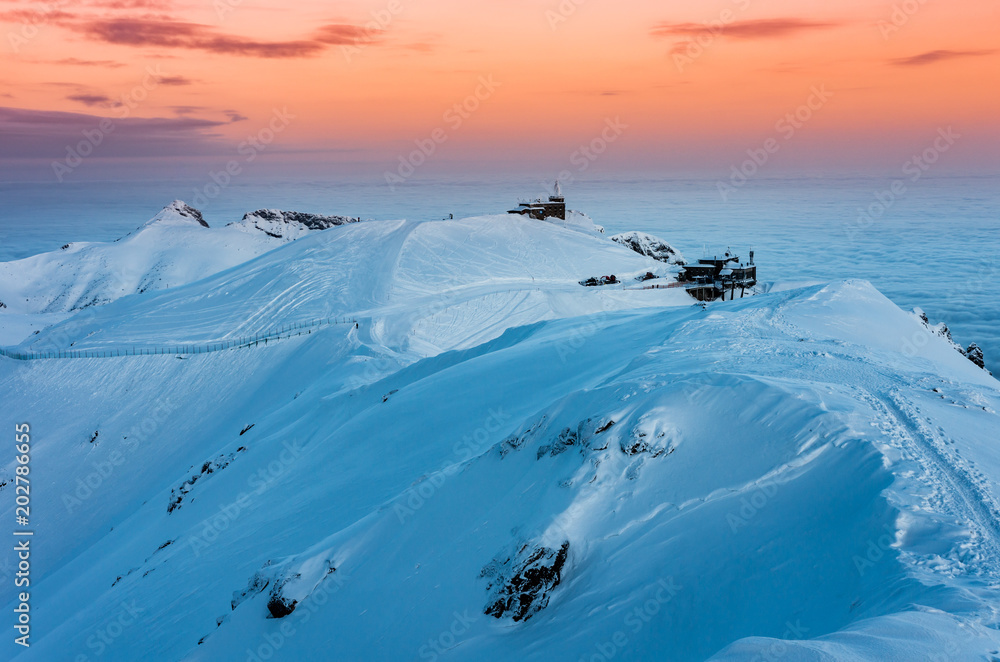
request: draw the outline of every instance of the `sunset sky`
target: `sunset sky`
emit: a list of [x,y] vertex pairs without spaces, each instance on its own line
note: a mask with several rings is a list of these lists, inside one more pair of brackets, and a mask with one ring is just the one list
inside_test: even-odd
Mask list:
[[[54,178],[52,161],[67,161],[69,148],[86,139],[95,144],[87,164],[64,175],[81,180],[106,176],[165,176],[174,171],[223,167],[231,159],[244,163],[252,152],[262,173],[349,172],[375,177],[394,170],[421,144],[435,147],[426,160],[426,172],[551,170],[583,168],[578,149],[595,141],[602,153],[587,161],[597,170],[724,173],[771,137],[782,146],[766,166],[775,172],[892,170],[933,144],[938,130],[949,127],[961,137],[942,171],[995,172],[1000,168],[1000,4],[993,0],[903,1],[721,0],[694,3],[675,0],[390,0],[280,3],[266,0],[55,0],[48,2],[0,0],[4,66],[0,71],[0,177]],[[791,136],[778,123],[797,109],[801,113]],[[249,136],[268,139],[261,149],[246,147]]]

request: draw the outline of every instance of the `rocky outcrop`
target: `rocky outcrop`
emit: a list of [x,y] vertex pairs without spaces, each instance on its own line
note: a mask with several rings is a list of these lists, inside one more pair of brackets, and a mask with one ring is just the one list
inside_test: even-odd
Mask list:
[[985,370],[985,361],[982,349],[975,343],[971,343],[965,351],[965,354],[967,358],[979,367]]
[[[242,446],[232,453],[220,455],[215,459],[204,462],[198,472],[194,473],[179,486],[171,490],[170,498],[167,508],[168,515],[181,507],[188,494],[199,480],[225,468],[234,461],[239,454],[246,451],[246,447]],[[97,436],[96,431],[91,441],[92,443]]]
[[203,227],[208,228],[209,224],[204,219],[200,211],[181,201],[177,200],[166,207],[164,211],[170,210],[175,212],[180,216],[193,220]]
[[918,307],[913,309],[913,313],[923,325],[936,335],[943,338],[951,344],[955,350],[967,358],[981,369],[986,370],[984,354],[981,348],[974,341],[965,350],[954,340],[946,323],[931,324],[927,315],[921,308]]
[[318,231],[352,223],[360,222],[360,218],[337,216],[329,216],[300,212],[269,209],[261,209],[244,215],[241,221],[229,225],[237,225],[258,230],[273,238],[279,239],[296,238],[306,231]]
[[655,458],[665,454],[672,454],[675,449],[670,444],[665,431],[659,430],[652,434],[641,426],[636,426],[629,435],[620,440],[620,447],[623,453],[630,456],[647,453]]
[[[288,558],[276,561],[268,560],[261,567],[248,581],[246,587],[232,593],[231,609],[235,610],[242,604],[266,593],[266,618],[280,619],[292,614],[299,605],[309,603],[310,598],[323,581],[338,572],[332,559],[310,557],[305,559]],[[324,589],[316,600],[325,599],[328,595],[328,591],[335,590],[343,583],[343,578],[334,576],[335,584]]]
[[612,236],[611,240],[623,245],[640,254],[668,264],[684,265],[685,261],[682,255],[669,244],[654,236],[645,233],[633,231]]
[[500,619],[509,616],[516,622],[526,620],[547,606],[553,589],[560,584],[562,571],[568,557],[569,541],[564,541],[558,550],[543,546],[526,543],[519,546],[516,553],[496,558],[484,567],[479,576],[489,579],[487,590],[491,594],[483,613]]
[[299,601],[284,594],[283,589],[291,582],[299,578],[300,574],[288,574],[287,571],[276,566],[269,560],[264,563],[261,569],[250,578],[246,587],[238,591],[234,591],[231,601],[231,609],[235,610],[244,602],[262,593],[269,587],[271,589],[268,595],[267,607],[270,618],[282,618],[292,613]]
[[271,579],[266,572],[272,562],[266,561],[261,571],[254,574],[250,579],[246,587],[239,591],[234,591],[231,601],[231,609],[234,610],[246,600],[260,594],[270,585]]
[[295,574],[296,575],[286,576],[275,582],[269,595],[267,607],[271,618],[280,619],[292,613],[298,604],[297,600],[283,594],[282,590],[287,584],[293,580],[298,579],[301,575]]

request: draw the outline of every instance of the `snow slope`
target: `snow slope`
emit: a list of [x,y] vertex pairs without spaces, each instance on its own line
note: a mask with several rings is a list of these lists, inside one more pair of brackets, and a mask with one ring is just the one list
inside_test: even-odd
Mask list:
[[582,276],[615,272],[621,279],[668,267],[591,233],[516,216],[425,223],[370,222],[322,231],[198,282],[93,308],[41,333],[24,346],[106,347],[219,339],[332,314],[354,316],[358,322],[259,347],[185,357],[157,356],[17,362],[0,357],[0,392],[8,416],[32,422],[35,542],[32,592],[35,640],[27,651],[4,640],[1,656],[26,660],[608,660],[612,659],[725,660],[990,660],[1000,656],[996,609],[1000,562],[999,384],[914,318],[860,280],[818,285],[701,307],[678,291],[579,287]]
[[374,346],[415,358],[449,349],[477,344],[519,324],[636,305],[689,304],[691,300],[681,290],[657,292],[596,291],[579,287],[581,275],[616,273],[627,279],[651,270],[668,276],[677,270],[639,255],[601,237],[552,224],[505,216],[495,216],[449,221],[369,221],[315,233],[239,266],[189,285],[140,297],[128,297],[47,329],[21,346],[27,349],[89,349],[212,341],[252,335],[285,324],[338,316],[368,319],[361,332]]
[[180,201],[174,201],[150,220],[131,233],[112,243],[68,243],[62,250],[0,264],[0,298],[8,307],[0,313],[65,313],[107,303],[126,295],[166,289],[189,283],[234,266],[312,231],[354,221],[343,217],[330,217],[262,209],[222,228],[210,228],[199,212]]

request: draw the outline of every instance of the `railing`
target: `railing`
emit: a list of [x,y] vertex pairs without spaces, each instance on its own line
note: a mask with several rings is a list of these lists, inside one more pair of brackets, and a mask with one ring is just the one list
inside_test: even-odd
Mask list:
[[125,356],[156,355],[189,355],[209,353],[232,349],[256,346],[262,343],[266,345],[268,341],[308,334],[318,327],[343,324],[356,324],[355,318],[337,317],[286,325],[265,333],[233,339],[198,345],[194,344],[158,347],[117,347],[102,349],[78,350],[59,350],[42,352],[34,351],[18,351],[0,348],[0,355],[17,360],[29,360],[71,358],[111,358]]
[[668,289],[686,287],[688,283],[678,282],[671,282],[666,284],[653,284],[636,287],[627,287],[623,289],[634,291],[639,290]]

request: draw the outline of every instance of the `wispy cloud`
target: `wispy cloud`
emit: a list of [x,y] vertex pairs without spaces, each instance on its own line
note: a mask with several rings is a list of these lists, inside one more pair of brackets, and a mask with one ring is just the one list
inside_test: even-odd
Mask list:
[[88,66],[110,68],[120,68],[126,66],[125,63],[109,60],[87,60],[71,57],[51,62],[54,64],[77,66]]
[[[98,42],[126,47],[195,50],[224,55],[260,58],[304,58],[318,55],[331,47],[374,44],[385,41],[385,31],[371,26],[341,22],[328,22],[297,39],[283,40],[263,39],[228,33],[216,26],[179,19],[172,13],[177,9],[176,0],[93,0],[70,7],[61,4],[40,10],[20,4],[17,0],[0,0],[4,4],[14,1],[20,5],[0,13],[0,21],[53,24]],[[67,58],[62,64],[123,66],[109,60],[102,61]],[[411,50],[430,50],[430,45],[421,43],[408,46]]]
[[[223,120],[211,120],[193,117],[153,118],[135,118],[115,119],[115,131],[108,135],[102,147],[102,157],[166,156],[223,153],[226,147],[213,130],[229,123]],[[105,118],[91,114],[0,107],[0,134],[5,138],[0,143],[0,158],[63,158],[66,153],[66,146],[79,142],[82,130],[93,130]]]
[[56,23],[75,18],[74,14],[65,11],[48,8],[46,9],[19,9],[4,11],[0,12],[0,21],[14,23],[37,24]]
[[184,105],[174,105],[169,108],[179,115],[187,115],[206,110],[206,106]]
[[180,21],[140,18],[115,18],[89,21],[68,26],[92,39],[110,44],[143,47],[153,46],[199,50],[222,54],[270,58],[291,58],[315,55],[324,49],[324,44],[311,40],[301,40],[269,42],[221,33],[209,26]]
[[189,85],[196,81],[183,76],[178,75],[176,76],[162,76],[157,79],[158,84],[172,86],[182,86]]
[[754,40],[787,38],[806,32],[842,27],[843,23],[828,21],[815,21],[798,18],[776,18],[739,21],[719,26],[709,26],[704,24],[687,22],[680,23],[662,22],[658,24],[651,30],[651,34],[658,38],[691,37],[710,32],[725,35],[737,39]]
[[890,62],[899,66],[920,66],[927,65],[949,60],[973,57],[979,57],[994,54],[997,50],[933,50],[909,57],[894,59]]
[[93,93],[77,93],[65,97],[70,100],[75,101],[90,107],[110,108],[119,106],[120,102],[116,101],[105,95]]
[[382,40],[384,36],[384,31],[351,24],[335,23],[323,26],[314,34],[313,39],[317,42],[329,45],[354,45],[375,43]]
[[102,1],[91,0],[90,7],[114,10],[129,10],[138,9],[168,11],[174,9],[175,5],[174,0],[100,0]]

